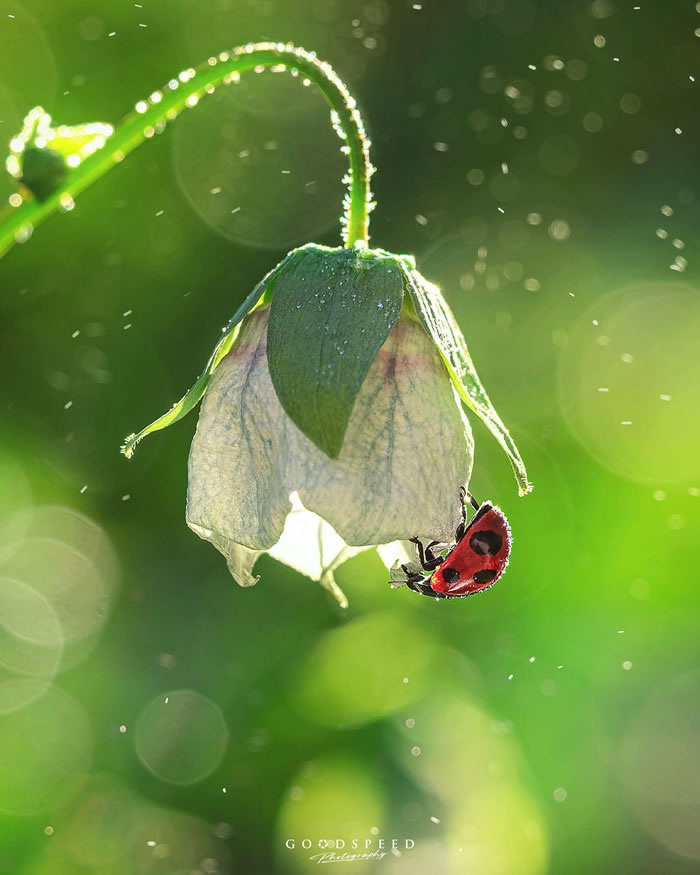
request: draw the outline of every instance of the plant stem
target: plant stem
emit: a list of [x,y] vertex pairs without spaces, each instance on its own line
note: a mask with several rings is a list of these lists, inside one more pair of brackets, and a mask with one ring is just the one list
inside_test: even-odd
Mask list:
[[6,208],[0,218],[0,257],[16,243],[26,240],[38,224],[58,209],[70,208],[73,199],[143,142],[158,133],[184,109],[196,105],[200,98],[213,92],[218,85],[235,83],[242,72],[272,68],[274,72],[288,71],[315,84],[330,107],[334,126],[344,142],[343,149],[349,160],[348,190],[344,200],[343,237],[346,247],[367,246],[369,213],[373,206],[369,184],[373,169],[369,157],[369,142],[354,99],[329,64],[319,61],[314,54],[288,44],[258,43],[239,47],[211,58],[197,68],[183,71],[160,91],[137,103],[134,111],[127,115],[101,148],[85,158],[69,172],[64,181],[42,202],[27,194],[19,206]]

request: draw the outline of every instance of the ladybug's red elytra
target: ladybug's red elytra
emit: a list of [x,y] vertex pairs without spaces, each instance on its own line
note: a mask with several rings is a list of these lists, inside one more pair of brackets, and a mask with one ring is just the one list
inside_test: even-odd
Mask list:
[[[460,493],[462,520],[456,531],[455,542],[444,557],[433,553],[433,548],[440,542],[432,541],[424,547],[417,537],[409,539],[416,544],[421,566],[427,574],[414,573],[405,565],[400,566],[407,576],[406,584],[412,591],[434,598],[463,598],[489,588],[502,576],[507,566],[512,544],[511,531],[507,520],[501,509],[488,502],[479,504],[462,486]],[[467,524],[466,501],[467,497],[476,512]]]

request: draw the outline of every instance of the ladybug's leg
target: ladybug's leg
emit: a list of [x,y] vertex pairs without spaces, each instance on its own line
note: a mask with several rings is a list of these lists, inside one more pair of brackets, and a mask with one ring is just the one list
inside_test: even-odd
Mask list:
[[456,530],[455,537],[455,543],[459,543],[464,536],[467,527],[467,521],[466,500],[468,499],[475,511],[479,512],[480,505],[472,495],[464,487],[460,487],[460,494],[462,519]]
[[417,546],[420,561],[421,565],[425,571],[433,571],[444,561],[441,556],[434,556],[431,547],[440,542],[432,541],[425,549],[419,539],[417,537],[408,539]]
[[443,561],[441,556],[437,556],[432,552],[432,548],[439,544],[440,542],[436,540],[433,540],[424,547],[424,553],[425,557],[428,562],[432,562],[437,561],[439,565]]
[[462,522],[466,524],[466,499],[468,499],[475,511],[479,511],[480,505],[472,495],[463,487],[459,488],[462,510]]

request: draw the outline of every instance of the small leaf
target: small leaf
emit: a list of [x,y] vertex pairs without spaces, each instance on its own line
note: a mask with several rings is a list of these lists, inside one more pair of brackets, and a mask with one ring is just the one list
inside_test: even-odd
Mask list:
[[298,428],[330,458],[338,458],[356,397],[373,361],[399,316],[403,297],[403,280],[398,258],[360,248],[336,249],[311,245],[298,250],[298,258],[280,273],[271,307],[267,339],[267,351],[270,376],[281,405]]
[[459,395],[468,406],[477,414],[501,445],[509,458],[516,478],[520,495],[526,495],[532,488],[527,476],[526,468],[515,443],[490,401],[471,359],[464,336],[451,311],[438,288],[423,278],[418,272],[405,269],[404,273],[412,302],[420,322],[439,350]]
[[164,429],[185,417],[200,401],[206,390],[212,375],[220,362],[230,350],[240,330],[240,324],[245,316],[261,305],[268,302],[274,288],[280,266],[279,264],[272,272],[265,277],[245,299],[223,330],[222,335],[215,347],[203,371],[189,391],[164,414],[137,433],[128,436],[120,450],[128,459],[132,458],[136,445],[146,436],[156,431]]

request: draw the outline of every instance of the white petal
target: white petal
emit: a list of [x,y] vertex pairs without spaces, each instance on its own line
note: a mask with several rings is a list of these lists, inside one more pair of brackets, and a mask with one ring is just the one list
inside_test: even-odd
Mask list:
[[336,598],[343,607],[347,607],[347,599],[334,581],[333,570],[348,559],[370,547],[349,547],[330,525],[317,515],[305,509],[296,493],[291,494],[292,509],[286,520],[283,533],[279,541],[268,551],[271,556],[316,581],[320,581]]
[[[281,407],[270,381],[266,359],[266,331],[269,308],[253,312],[243,323],[239,337],[232,350],[219,364],[202,402],[197,428],[190,452],[187,509],[187,524],[201,535],[198,529],[213,531],[222,543],[233,542],[255,550],[266,550],[279,540],[290,507],[289,494],[293,490],[284,484],[285,431],[291,423]],[[209,537],[218,550],[222,547]]]
[[401,317],[378,354],[356,400],[338,461],[331,460],[315,448],[290,458],[296,465],[295,479],[303,504],[330,522],[348,544],[381,544],[420,534],[443,541],[452,540],[459,517],[459,487],[467,483],[471,474],[473,446],[470,428],[439,354],[419,324]]
[[449,542],[459,518],[458,488],[469,481],[473,447],[470,429],[438,353],[419,324],[401,317],[377,356],[357,397],[339,459],[331,460],[301,433],[282,410],[268,374],[265,341],[268,311],[265,307],[247,317],[234,348],[219,365],[204,398],[189,461],[187,524],[221,550],[235,568],[239,562],[236,544],[257,552],[268,550],[280,539],[290,506],[289,495],[296,490],[305,507],[326,520],[345,543],[357,546],[382,544],[417,534]]

